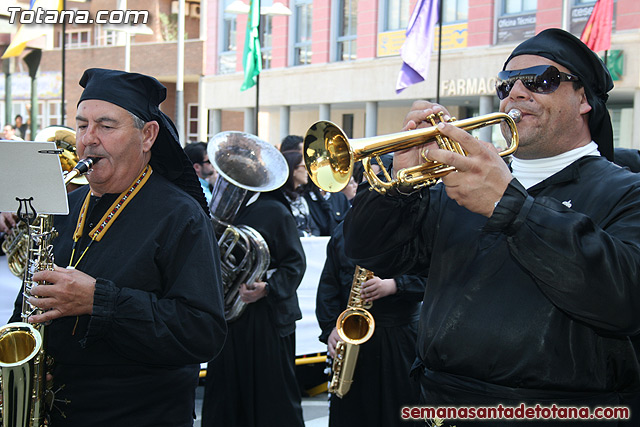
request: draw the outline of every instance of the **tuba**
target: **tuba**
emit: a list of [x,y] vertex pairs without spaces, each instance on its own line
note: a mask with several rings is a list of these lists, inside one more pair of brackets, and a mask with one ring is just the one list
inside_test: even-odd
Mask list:
[[[54,263],[52,243],[57,234],[53,226],[53,217],[49,215],[30,213],[21,214],[20,209],[18,213],[27,224],[27,263],[24,269],[23,278],[21,322],[10,323],[0,328],[0,385],[2,392],[2,426],[21,427],[41,427],[45,425],[46,412],[50,409],[53,399],[52,393],[45,386],[46,365],[45,340],[45,324],[29,324],[28,320],[30,316],[42,313],[42,310],[29,303],[32,287],[44,283],[33,282],[33,274],[46,269],[52,270]],[[78,162],[73,170],[66,175],[64,181],[66,185],[74,178],[89,171],[93,164],[92,158]]]
[[239,294],[240,286],[244,283],[250,286],[264,276],[270,262],[269,248],[260,233],[251,227],[245,225],[233,226],[233,221],[241,206],[248,192],[265,192],[274,190],[282,186],[288,178],[288,166],[283,156],[275,147],[253,135],[240,132],[223,132],[214,136],[207,145],[207,152],[211,163],[219,175],[213,188],[210,208],[221,257],[221,270],[224,289],[225,309],[225,317],[228,322],[238,319],[246,307]]
[[[42,130],[36,134],[34,141],[39,142],[47,142],[54,141],[60,152],[59,156],[63,172],[70,173],[76,166],[79,160],[76,150],[76,133],[73,129],[61,126],[51,126]],[[28,241],[28,228],[25,222],[20,222],[5,235],[5,239],[2,244],[2,250],[7,256],[8,263],[11,273],[18,277],[22,277],[27,263],[28,255],[27,251]],[[69,182],[79,185],[84,185],[88,183],[84,174],[79,174]]]
[[[392,178],[380,159],[382,155],[437,141],[438,147],[466,155],[460,144],[442,135],[437,127],[437,121],[443,121],[443,113],[427,117],[432,127],[418,129],[382,136],[358,139],[349,141],[344,132],[336,125],[327,121],[320,121],[313,124],[306,133],[303,144],[303,153],[307,172],[314,183],[323,190],[333,192],[341,191],[348,183],[353,173],[355,162],[362,161],[365,176],[372,188],[383,194],[391,188],[401,187],[413,190],[432,185],[440,178],[455,170],[452,166],[429,160],[420,165],[398,171],[396,179]],[[516,124],[521,118],[520,110],[512,109],[509,114],[495,113],[458,121],[451,119],[453,125],[469,132],[482,127],[494,125],[506,125],[509,130],[509,146],[499,156],[507,156],[516,151],[518,144],[518,134]],[[375,158],[386,180],[379,179],[371,167],[371,158]]]
[[372,271],[356,266],[347,307],[339,316],[336,323],[336,328],[341,340],[337,343],[332,366],[332,376],[327,390],[341,398],[349,392],[359,352],[359,345],[369,340],[375,331],[375,320],[368,310],[372,307],[372,303],[367,303],[362,299],[361,294],[363,284],[374,276]]

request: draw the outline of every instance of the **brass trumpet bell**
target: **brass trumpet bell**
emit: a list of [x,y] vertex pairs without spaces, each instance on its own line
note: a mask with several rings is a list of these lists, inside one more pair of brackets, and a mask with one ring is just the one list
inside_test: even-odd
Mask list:
[[[389,189],[399,186],[415,189],[434,184],[438,179],[456,169],[440,163],[427,161],[421,165],[399,171],[396,178],[392,178],[383,165],[379,156],[436,141],[440,147],[465,155],[464,151],[458,143],[450,140],[439,132],[435,115],[431,120],[431,127],[367,138],[349,140],[343,131],[336,125],[328,121],[320,121],[313,124],[306,133],[303,144],[303,154],[307,171],[312,181],[323,190],[336,193],[346,187],[352,175],[355,162],[362,161],[365,175],[372,188],[383,194]],[[453,122],[451,124],[468,132],[482,127],[500,124],[505,124],[509,130],[509,145],[499,156],[507,156],[516,151],[518,144],[518,134],[516,124],[520,119],[521,113],[515,109],[507,113],[495,113]],[[375,159],[382,170],[386,181],[380,180],[371,167],[371,159]]]

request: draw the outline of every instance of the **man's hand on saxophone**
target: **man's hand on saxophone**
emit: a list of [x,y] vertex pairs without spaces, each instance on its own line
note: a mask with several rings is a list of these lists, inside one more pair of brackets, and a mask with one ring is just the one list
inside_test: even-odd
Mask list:
[[368,280],[363,284],[362,289],[361,296],[367,303],[397,293],[397,287],[395,279],[382,279],[376,276],[375,275],[372,279]]
[[337,328],[334,327],[329,336],[327,342],[327,351],[328,355],[332,358],[335,357],[336,347],[338,342],[341,341],[337,331]]
[[29,317],[29,323],[44,323],[62,317],[92,314],[94,293],[96,280],[82,271],[55,266],[53,271],[49,270],[38,271],[33,276],[33,280],[39,282],[47,282],[47,285],[34,286],[31,291],[32,297],[28,298],[29,303],[45,311],[44,313]]

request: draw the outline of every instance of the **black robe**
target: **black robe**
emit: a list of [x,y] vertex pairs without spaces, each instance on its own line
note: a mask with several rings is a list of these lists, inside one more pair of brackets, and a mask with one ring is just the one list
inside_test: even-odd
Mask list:
[[[370,310],[375,322],[375,330],[371,338],[360,346],[352,384],[348,393],[341,398],[332,395],[330,399],[330,427],[380,426],[385,427],[408,425],[400,417],[400,407],[407,405],[416,405],[419,401],[419,388],[417,382],[410,379],[409,374],[415,353],[420,302],[423,297],[427,277],[411,276],[397,276],[396,281],[397,293],[374,301]],[[316,315],[322,331],[319,340],[327,344],[329,335],[336,326],[336,321],[342,311],[346,309],[349,300],[356,263],[345,255],[342,223],[336,227],[327,247],[327,257],[321,276],[317,293]]]
[[320,236],[330,236],[333,230],[343,219],[350,207],[350,204],[346,196],[342,193],[329,193],[327,200],[323,197],[319,190],[311,181],[303,195],[309,207],[311,217],[317,228]]
[[302,318],[296,292],[305,272],[306,262],[303,248],[298,235],[294,218],[281,191],[261,194],[255,202],[241,208],[234,221],[236,225],[247,225],[258,231],[268,244],[271,259],[267,280],[269,292],[266,297],[246,306],[244,313],[237,320],[230,322],[227,341],[220,355],[208,364],[202,418],[202,427],[224,426],[228,427],[277,426],[300,427],[304,425],[301,406],[301,395],[295,375],[295,321]]
[[599,157],[585,156],[527,191],[513,179],[490,219],[471,212],[449,199],[441,184],[407,197],[382,196],[374,192],[360,192],[345,222],[346,252],[361,265],[384,275],[430,272],[421,317],[416,370],[422,373],[422,396],[424,403],[437,405],[551,403],[562,405],[625,405],[640,395],[640,367],[630,336],[640,333],[640,181],[638,176]]
[[[96,278],[93,315],[58,318],[45,328],[47,354],[53,357],[53,390],[57,392],[52,413],[52,426],[103,427],[121,426],[193,426],[196,390],[200,363],[209,360],[219,352],[224,342],[226,329],[224,317],[218,252],[211,222],[196,201],[157,173],[152,173],[148,181],[123,209],[99,242],[94,242],[76,268]],[[90,186],[85,186],[69,194],[70,215],[55,217],[55,226],[60,235],[54,242],[55,263],[61,266],[68,266],[73,243],[72,237],[80,209]],[[74,263],[86,247],[88,230],[96,224],[119,195],[107,194],[91,203],[83,236],[74,258]],[[11,320],[19,320],[20,314],[17,308]]]

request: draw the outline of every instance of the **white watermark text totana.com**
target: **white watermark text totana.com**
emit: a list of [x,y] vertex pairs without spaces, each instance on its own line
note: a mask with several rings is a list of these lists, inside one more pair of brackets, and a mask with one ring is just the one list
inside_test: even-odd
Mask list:
[[63,10],[62,11],[45,9],[41,7],[31,10],[24,10],[19,7],[8,7],[9,23],[32,24],[107,24],[147,24],[149,17],[149,11],[143,10],[98,10],[93,18],[89,10]]

